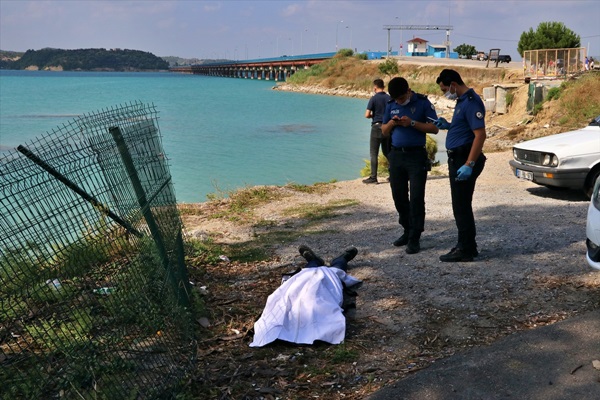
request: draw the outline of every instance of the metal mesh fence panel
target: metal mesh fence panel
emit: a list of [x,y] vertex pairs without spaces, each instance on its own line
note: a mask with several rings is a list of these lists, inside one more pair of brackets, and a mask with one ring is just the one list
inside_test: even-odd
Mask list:
[[195,347],[187,274],[184,262],[182,228],[167,162],[163,151],[155,106],[135,102],[79,117],[14,150],[0,154],[0,382],[1,398],[82,398],[107,399],[164,397],[193,366]]
[[536,79],[553,78],[569,76],[584,71],[584,60],[586,56],[586,48],[565,48],[563,49],[545,49],[524,51],[523,56],[523,64],[524,76]]

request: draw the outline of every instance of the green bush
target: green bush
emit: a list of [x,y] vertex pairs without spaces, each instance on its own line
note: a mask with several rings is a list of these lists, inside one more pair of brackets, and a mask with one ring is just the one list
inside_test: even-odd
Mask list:
[[[434,165],[437,164],[435,157],[438,150],[437,143],[430,135],[426,135],[426,148],[428,157]],[[379,153],[378,160],[378,168],[377,175],[386,177],[389,176],[389,163],[387,158],[381,153]],[[370,159],[364,159],[365,165],[360,171],[360,175],[363,177],[370,176],[371,174],[371,170]]]
[[558,100],[560,97],[562,89],[559,87],[554,87],[550,89],[549,90],[546,97],[547,102],[548,101],[553,100]]
[[384,62],[379,64],[378,67],[379,71],[383,74],[390,76],[397,74],[399,70],[398,62],[394,59],[389,58],[384,61]]
[[336,55],[338,56],[345,57],[349,57],[353,56],[354,52],[352,49],[347,48],[343,48],[339,50]]
[[358,53],[360,54],[356,54],[355,57],[360,60],[368,60],[368,55],[365,53]]

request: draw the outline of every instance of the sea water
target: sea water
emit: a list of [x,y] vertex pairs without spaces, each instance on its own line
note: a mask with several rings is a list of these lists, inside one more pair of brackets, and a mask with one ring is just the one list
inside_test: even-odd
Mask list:
[[27,142],[78,116],[137,101],[154,104],[159,113],[159,126],[169,163],[178,202],[203,202],[209,193],[224,192],[251,185],[282,185],[292,182],[301,184],[358,178],[369,156],[370,120],[363,118],[368,99],[360,99],[295,93],[272,90],[276,82],[245,79],[225,78],[168,73],[66,72],[0,70],[0,150],[14,147]]

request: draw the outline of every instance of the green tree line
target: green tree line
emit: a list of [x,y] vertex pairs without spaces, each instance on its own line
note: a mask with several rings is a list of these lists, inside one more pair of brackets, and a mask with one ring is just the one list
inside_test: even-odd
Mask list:
[[5,69],[25,69],[31,66],[36,66],[40,69],[44,69],[54,67],[61,67],[65,70],[110,70],[119,71],[142,70],[164,70],[169,68],[168,62],[156,56],[151,53],[137,50],[118,49],[114,50],[100,49],[83,49],[69,50],[46,48],[39,50],[29,50],[24,53],[21,58],[15,61],[5,60],[0,61],[0,68]]

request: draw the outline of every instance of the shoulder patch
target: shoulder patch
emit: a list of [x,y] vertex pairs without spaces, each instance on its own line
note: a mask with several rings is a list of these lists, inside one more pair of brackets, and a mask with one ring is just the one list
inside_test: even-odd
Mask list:
[[479,119],[483,119],[484,116],[482,112],[481,113],[480,111],[476,113],[476,117]]

